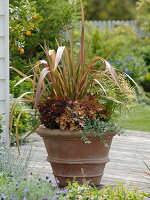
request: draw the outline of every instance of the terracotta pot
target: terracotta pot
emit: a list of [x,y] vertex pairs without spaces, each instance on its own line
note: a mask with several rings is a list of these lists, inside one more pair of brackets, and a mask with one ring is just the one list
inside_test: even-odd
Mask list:
[[108,133],[107,138],[107,143],[109,147],[105,147],[102,142],[100,142],[99,138],[92,136],[94,135],[89,135],[91,143],[87,144],[80,140],[81,136],[81,132],[73,131],[62,131],[58,129],[53,130],[43,127],[45,126],[40,126],[37,131],[37,135],[38,134],[43,138],[48,155],[47,161],[51,163],[53,174],[58,181],[60,186],[67,186],[67,180],[71,180],[75,177],[77,181],[82,185],[84,176],[86,180],[90,180],[90,184],[99,185],[102,177],[105,165],[109,160],[108,155],[113,135],[114,137],[115,133]]

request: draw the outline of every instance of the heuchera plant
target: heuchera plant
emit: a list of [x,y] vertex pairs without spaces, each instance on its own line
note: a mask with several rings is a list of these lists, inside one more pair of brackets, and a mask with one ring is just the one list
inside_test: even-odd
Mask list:
[[54,129],[59,128],[62,130],[68,129],[71,130],[75,130],[82,129],[85,125],[85,119],[87,118],[104,120],[109,118],[110,114],[108,110],[106,108],[104,104],[99,103],[95,96],[89,95],[84,98],[85,99],[77,100],[73,101],[68,99],[60,99],[59,97],[51,96],[51,95],[47,97],[47,99],[39,104],[39,111],[41,114],[41,120],[44,124],[46,127]]

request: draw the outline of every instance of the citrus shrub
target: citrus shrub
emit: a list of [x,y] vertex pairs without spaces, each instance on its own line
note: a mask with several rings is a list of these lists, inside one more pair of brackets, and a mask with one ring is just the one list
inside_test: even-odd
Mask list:
[[10,4],[10,46],[12,50],[16,50],[20,52],[20,54],[24,54],[24,48],[26,37],[29,37],[32,33],[33,31],[37,30],[38,26],[39,23],[42,19],[39,13],[37,13],[36,8],[35,2],[33,1],[31,2],[27,0],[23,0],[19,1],[14,1],[13,4]]

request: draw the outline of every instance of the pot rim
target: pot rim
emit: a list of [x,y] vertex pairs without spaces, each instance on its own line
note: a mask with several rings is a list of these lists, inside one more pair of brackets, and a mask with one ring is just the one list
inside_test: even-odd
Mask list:
[[[36,133],[42,137],[48,136],[53,137],[61,137],[59,138],[63,137],[61,138],[67,137],[65,138],[80,137],[80,139],[83,135],[83,134],[82,130],[75,131],[67,130],[53,129],[47,128],[43,125],[40,125],[38,129],[37,128]],[[112,137],[114,136],[118,133],[114,132],[109,132],[107,133],[106,133],[102,136],[105,137],[109,136]],[[90,132],[89,132],[86,136],[90,138],[97,138],[95,135]]]

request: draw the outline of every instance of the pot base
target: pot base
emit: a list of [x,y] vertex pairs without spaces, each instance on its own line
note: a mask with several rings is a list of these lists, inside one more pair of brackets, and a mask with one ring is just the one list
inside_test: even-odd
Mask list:
[[100,177],[91,177],[93,178],[89,177],[79,177],[81,178],[77,177],[79,178],[67,177],[69,178],[63,177],[55,176],[55,179],[58,180],[58,184],[60,187],[64,187],[68,185],[68,182],[73,182],[74,180],[78,182],[78,184],[82,185],[84,182],[85,181],[89,181],[89,185],[91,186],[95,185],[93,186],[99,186],[101,181],[102,176]]
[[60,186],[67,186],[68,181],[71,181],[75,180],[80,184],[82,184],[84,180],[89,181],[90,181],[91,185],[93,184],[97,186],[100,185],[100,182],[102,178],[104,169],[106,163],[96,164],[84,164],[86,163],[80,164],[65,164],[55,163],[51,163],[51,164],[53,171],[53,175],[54,175],[56,180],[58,180]]

